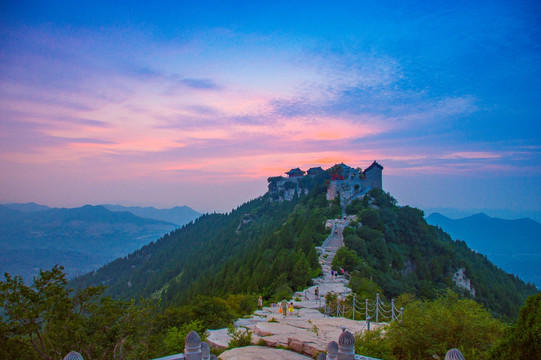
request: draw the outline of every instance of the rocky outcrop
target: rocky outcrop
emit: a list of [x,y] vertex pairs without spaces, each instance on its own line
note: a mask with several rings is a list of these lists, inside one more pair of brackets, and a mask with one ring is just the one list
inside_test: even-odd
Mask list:
[[[325,350],[329,342],[338,339],[345,326],[352,334],[358,334],[362,332],[366,329],[366,323],[363,321],[356,321],[343,318],[329,317],[325,317],[316,310],[311,310],[315,313],[305,312],[303,317],[293,316],[289,318],[282,318],[273,322],[258,323],[254,328],[254,333],[259,336],[258,341],[263,341],[267,347],[276,347],[280,346],[287,347],[296,352],[308,355],[313,357]],[[378,327],[374,323],[371,328]]]
[[453,276],[453,280],[456,286],[458,287],[467,290],[474,298],[476,295],[476,291],[474,287],[473,287],[470,279],[466,276],[465,269],[463,268],[459,268],[455,274]]

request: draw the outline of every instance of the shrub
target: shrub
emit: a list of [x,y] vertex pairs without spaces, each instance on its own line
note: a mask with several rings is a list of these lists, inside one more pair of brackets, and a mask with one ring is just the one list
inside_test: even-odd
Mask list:
[[356,338],[355,347],[355,353],[360,355],[382,359],[390,360],[395,359],[392,353],[392,344],[384,338],[383,327],[377,329],[372,331],[366,331]]
[[488,352],[501,337],[505,326],[499,321],[493,318],[489,312],[473,300],[461,299],[449,290],[436,300],[423,302],[418,300],[410,302],[404,310],[404,318],[402,322],[394,322],[389,329],[386,339],[392,344],[393,352],[397,359],[432,359],[436,357],[443,358],[448,350],[452,348],[457,348],[462,351],[466,359],[476,359],[481,360],[491,358]]
[[185,339],[187,335],[190,331],[194,331],[198,333],[201,337],[204,342],[206,338],[206,328],[202,321],[195,320],[178,327],[172,327],[167,330],[163,343],[164,345],[164,353],[171,354],[180,353],[184,351],[185,343]]
[[232,348],[248,346],[252,344],[252,333],[249,329],[235,328],[233,325],[228,328],[228,333],[230,337],[230,340],[228,344],[228,348]]

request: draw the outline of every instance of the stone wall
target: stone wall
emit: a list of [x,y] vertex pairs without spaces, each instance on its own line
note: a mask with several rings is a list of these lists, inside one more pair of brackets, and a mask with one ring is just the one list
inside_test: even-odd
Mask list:
[[377,188],[382,189],[382,169],[378,166],[372,166],[369,170],[365,171],[366,183],[367,186],[371,188]]

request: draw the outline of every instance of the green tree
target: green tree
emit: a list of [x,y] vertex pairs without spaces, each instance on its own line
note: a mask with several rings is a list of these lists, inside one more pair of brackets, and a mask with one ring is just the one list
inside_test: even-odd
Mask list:
[[184,352],[185,344],[185,339],[187,335],[190,331],[194,331],[198,333],[201,337],[202,341],[206,340],[205,333],[206,335],[206,328],[202,321],[198,320],[196,320],[186,323],[179,327],[172,327],[167,330],[165,337],[163,341],[163,349],[161,349],[161,355],[170,355]]
[[423,302],[418,300],[409,303],[404,310],[404,318],[402,322],[394,322],[388,330],[386,340],[393,344],[393,354],[398,359],[432,359],[436,357],[443,358],[448,350],[452,348],[457,348],[461,350],[467,359],[490,359],[489,351],[503,335],[504,326],[501,322],[495,319],[480,305],[472,300],[459,299],[457,295],[450,290],[435,300]]
[[349,285],[354,293],[357,295],[357,301],[364,301],[364,299],[372,299],[372,300],[376,298],[376,294],[383,294],[382,289],[373,281],[367,278],[361,277],[354,273],[351,278]]
[[[52,360],[61,359],[72,350],[80,352],[87,360],[102,359],[131,359],[145,357],[146,339],[150,331],[148,318],[154,309],[148,302],[141,306],[136,306],[133,301],[119,301],[106,297],[101,297],[104,287],[89,287],[81,291],[75,292],[67,286],[67,280],[62,267],[55,266],[51,271],[41,271],[32,286],[26,286],[20,277],[15,277],[5,274],[5,281],[0,283],[0,311],[3,315],[0,329],[3,340],[0,346],[0,353],[3,359],[18,359],[23,358]],[[19,354],[14,354],[11,346],[15,346]]]
[[354,251],[349,249],[345,247],[340,247],[337,251],[335,256],[332,262],[332,267],[334,270],[338,270],[342,268],[347,271],[350,272],[356,269],[356,268],[361,262],[357,255]]
[[383,231],[383,223],[380,218],[379,213],[379,211],[375,209],[368,208],[363,210],[359,213],[359,218],[362,223],[363,226],[367,226],[372,229]]
[[219,297],[214,297],[198,296],[192,306],[193,315],[193,319],[199,319],[207,329],[217,329],[227,327],[234,318],[234,316],[227,302]]
[[505,335],[501,342],[492,352],[492,359],[509,359],[518,360],[537,359],[541,358],[541,293],[529,297],[519,312],[519,316],[517,322],[507,330]]

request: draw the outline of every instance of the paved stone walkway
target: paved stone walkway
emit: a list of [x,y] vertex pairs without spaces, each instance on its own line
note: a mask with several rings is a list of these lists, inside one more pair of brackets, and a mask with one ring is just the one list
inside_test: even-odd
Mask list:
[[[330,266],[338,248],[344,245],[342,231],[352,218],[332,220],[333,232],[322,248],[318,248],[323,274],[318,278],[314,279],[314,285],[301,292],[295,293],[293,301],[295,311],[286,315],[281,314],[278,307],[266,307],[255,312],[253,316],[236,320],[236,327],[243,327],[253,332],[253,343],[261,346],[254,346],[227,350],[218,357],[223,360],[244,359],[305,359],[299,353],[313,357],[326,349],[327,344],[331,341],[337,341],[344,326],[355,335],[367,329],[365,321],[356,321],[349,319],[334,317],[326,317],[317,309],[324,306],[324,296],[330,291],[342,295],[352,291],[346,286],[347,281],[343,276],[331,277]],[[229,341],[227,329],[210,330],[207,342],[212,346],[225,349]],[[293,351],[281,350],[280,354],[266,353],[279,346],[286,347]],[[318,286],[321,299],[316,298],[314,291]],[[377,328],[379,324],[371,323],[371,329]]]
[[219,358],[223,360],[267,360],[271,359],[276,360],[309,360],[313,358],[307,356],[301,355],[291,351],[260,346],[249,346],[229,350],[221,354]]

